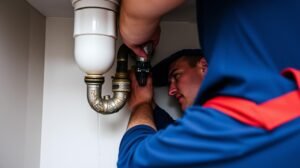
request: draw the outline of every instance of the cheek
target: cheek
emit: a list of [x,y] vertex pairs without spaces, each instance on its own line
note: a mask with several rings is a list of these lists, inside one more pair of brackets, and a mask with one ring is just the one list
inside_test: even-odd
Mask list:
[[192,93],[197,94],[197,91],[200,86],[202,79],[199,74],[198,74],[196,70],[192,69],[193,70],[187,70],[184,74],[183,73],[181,77],[177,82],[177,86],[180,91],[184,94],[184,93],[193,94],[190,92],[194,92]]
[[184,94],[188,94],[186,96],[194,97],[197,93],[200,86],[202,80],[195,74],[190,73],[192,74],[187,75],[183,77],[182,77],[180,81],[178,81],[178,87],[180,91]]
[[178,88],[183,94],[187,92],[188,91],[190,86],[191,86],[191,82],[192,82],[188,75],[184,75],[186,76],[182,76],[180,79],[179,81],[178,79],[177,86]]

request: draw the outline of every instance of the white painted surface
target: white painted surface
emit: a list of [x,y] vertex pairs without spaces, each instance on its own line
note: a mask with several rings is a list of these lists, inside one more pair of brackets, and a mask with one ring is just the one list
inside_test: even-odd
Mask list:
[[13,0],[4,0],[0,2],[0,92],[0,131],[1,135],[0,142],[0,168],[38,168],[39,164],[40,138],[41,134],[40,130],[41,124],[40,125],[42,110],[42,89],[43,61],[44,53],[43,48],[44,44],[43,33],[44,29],[43,16],[28,5],[25,1]]
[[[63,17],[72,18],[73,16],[73,10],[71,2],[71,0],[25,0],[28,2],[38,10],[44,15],[48,17]],[[164,16],[163,20],[168,21],[185,21],[194,22],[196,21],[195,12],[195,4],[196,0],[186,0],[186,3],[181,7],[170,13],[165,17]]]
[[[129,113],[126,107],[116,114],[108,115],[103,115],[95,113],[89,106],[86,97],[86,86],[83,80],[85,74],[81,72],[75,62],[73,55],[73,40],[72,36],[73,30],[73,20],[62,18],[47,18],[46,31],[44,94],[42,129],[41,164],[41,168],[97,168],[101,167],[106,168],[115,168],[118,154],[118,149],[121,138],[126,129]],[[177,23],[173,22],[167,22],[162,25],[163,30],[163,34],[160,45],[153,59],[153,63],[156,63],[161,57],[166,56],[184,47],[195,48],[198,46],[195,24],[181,22]],[[173,112],[173,116],[177,116],[174,104],[168,99],[166,88],[161,88],[159,93],[158,102],[161,106],[166,107]],[[106,75],[106,80],[103,89],[103,95],[111,94],[111,77],[115,71],[115,64],[112,69]],[[160,92],[165,92],[164,96]]]
[[73,15],[73,8],[71,2],[71,0],[25,0],[29,3],[44,15],[48,17],[67,17],[71,18]]
[[46,18],[36,11],[35,9],[31,8],[30,13],[30,19],[29,50],[28,65],[27,88],[27,103],[26,122],[25,129],[26,127],[25,148],[25,159],[24,168],[40,168],[40,160],[41,138],[42,115],[43,101],[43,92],[44,70],[44,65],[45,43],[45,26]]

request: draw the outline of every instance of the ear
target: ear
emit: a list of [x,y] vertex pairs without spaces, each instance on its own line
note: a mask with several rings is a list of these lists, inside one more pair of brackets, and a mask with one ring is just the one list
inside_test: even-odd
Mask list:
[[205,75],[207,73],[208,65],[206,60],[204,59],[206,58],[202,58],[197,62],[197,66],[201,74]]

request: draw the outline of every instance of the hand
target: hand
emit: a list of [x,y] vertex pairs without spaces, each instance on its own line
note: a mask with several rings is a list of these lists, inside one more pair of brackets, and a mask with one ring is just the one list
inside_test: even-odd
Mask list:
[[129,74],[129,75],[131,82],[131,91],[128,102],[128,108],[133,112],[139,106],[143,104],[150,104],[150,106],[152,105],[153,95],[152,77],[149,75],[147,79],[147,82],[145,86],[139,86],[138,82],[135,75],[135,71],[132,69]]
[[144,86],[139,86],[137,79],[136,81],[135,71],[132,69],[129,75],[131,82],[131,93],[128,102],[128,106],[131,112],[130,119],[129,118],[127,129],[129,129],[135,126],[140,125],[147,125],[151,127],[156,130],[156,128],[155,124],[153,120],[153,113],[152,104],[153,94],[152,77],[148,76],[146,85]]
[[146,44],[151,43],[154,51],[159,42],[161,30],[159,26],[153,31],[155,32],[151,33],[150,34],[150,35],[145,34],[141,35],[137,35],[136,33],[131,32],[127,30],[122,29],[123,27],[120,28],[120,33],[122,37],[123,42],[125,43],[128,48],[129,48],[138,56],[146,58],[147,56],[143,48]]

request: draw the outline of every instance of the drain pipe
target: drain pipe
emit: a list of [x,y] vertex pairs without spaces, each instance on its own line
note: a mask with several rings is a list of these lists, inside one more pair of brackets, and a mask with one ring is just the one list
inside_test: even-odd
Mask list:
[[109,114],[117,112],[120,109],[124,106],[128,97],[128,95],[130,91],[130,83],[128,79],[128,67],[127,69],[128,63],[128,59],[129,49],[123,44],[119,49],[117,59],[117,68],[116,73],[114,77],[112,77],[112,86],[113,96],[111,99],[110,95],[107,95],[102,98],[101,96],[102,86],[103,82],[104,84],[104,77],[101,75],[88,75],[85,77],[85,81],[87,85],[87,93],[88,101],[90,105],[95,111],[100,113],[103,114]]
[[102,99],[101,92],[102,86],[104,82],[104,75],[111,67],[114,61],[115,55],[115,45],[117,37],[116,22],[117,15],[119,4],[119,0],[71,0],[74,8],[74,31],[75,47],[74,49],[75,59],[80,69],[86,73],[85,81],[87,85],[87,95],[90,106],[96,111],[102,114],[110,114],[116,112],[123,107],[127,99],[130,87],[127,72],[127,56],[128,48],[124,45],[119,49],[117,61],[118,62],[116,75],[113,78],[112,85],[113,97],[105,96]]

